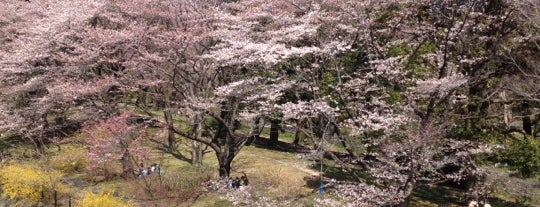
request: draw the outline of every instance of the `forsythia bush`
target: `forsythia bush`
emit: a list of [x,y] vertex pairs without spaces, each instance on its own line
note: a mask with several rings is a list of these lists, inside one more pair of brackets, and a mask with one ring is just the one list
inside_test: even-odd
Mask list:
[[37,204],[40,202],[47,203],[51,202],[54,191],[57,191],[57,194],[61,194],[68,191],[68,187],[59,181],[62,175],[59,171],[54,170],[50,171],[45,171],[33,165],[25,164],[11,164],[0,169],[0,182],[2,190],[2,197],[11,199],[16,202],[16,204],[23,206]]
[[113,196],[114,192],[103,193],[95,194],[90,191],[88,191],[81,202],[78,206],[79,207],[105,207],[103,206],[110,207],[135,207],[135,203],[131,201],[124,201],[119,198]]

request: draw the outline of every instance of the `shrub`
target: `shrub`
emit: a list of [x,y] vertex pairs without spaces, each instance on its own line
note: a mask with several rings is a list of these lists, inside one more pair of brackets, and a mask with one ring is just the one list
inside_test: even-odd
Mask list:
[[540,142],[531,136],[527,136],[522,140],[516,141],[512,143],[508,149],[503,153],[505,159],[508,163],[511,170],[516,170],[524,177],[532,177],[540,173]]
[[0,182],[2,186],[2,197],[10,199],[15,201],[16,205],[24,206],[35,205],[41,202],[46,203],[51,203],[53,200],[54,191],[58,194],[63,194],[68,192],[69,188],[60,181],[62,173],[56,170],[51,170],[47,171],[42,169],[38,166],[26,164],[11,164],[0,169]]
[[124,201],[123,199],[115,197],[113,192],[100,193],[96,194],[90,191],[87,191],[84,196],[83,200],[79,203],[78,207],[101,207],[105,206],[110,207],[135,207],[135,203],[132,201]]

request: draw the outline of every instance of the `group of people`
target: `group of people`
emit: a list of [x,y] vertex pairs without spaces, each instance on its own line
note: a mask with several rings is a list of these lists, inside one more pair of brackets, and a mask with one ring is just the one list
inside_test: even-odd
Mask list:
[[236,177],[235,179],[229,178],[228,181],[228,188],[231,189],[237,189],[241,187],[239,186],[248,186],[249,182],[247,176],[243,175],[245,176],[241,176],[241,178]]
[[163,172],[160,165],[155,163],[154,163],[149,167],[145,168],[143,163],[140,163],[138,171],[135,173],[140,177],[145,177],[151,174],[157,173],[158,174],[163,174]]

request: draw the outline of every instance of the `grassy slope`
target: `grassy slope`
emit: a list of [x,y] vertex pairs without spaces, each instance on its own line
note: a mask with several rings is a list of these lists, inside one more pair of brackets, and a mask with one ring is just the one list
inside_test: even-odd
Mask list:
[[[312,163],[306,160],[298,159],[295,153],[272,150],[246,145],[232,164],[232,177],[239,177],[246,173],[249,178],[255,192],[279,200],[290,200],[294,206],[313,206],[315,198],[322,197],[317,192],[317,179],[319,175],[318,168],[313,168]],[[148,146],[153,148],[151,158],[145,162],[147,166],[153,162],[160,163],[169,174],[177,174],[187,182],[202,173],[193,170],[189,162],[189,151],[190,141],[182,140],[179,145],[181,153],[174,155],[158,150],[159,143],[153,142],[147,142]],[[421,189],[416,192],[411,206],[456,206],[461,199],[458,191],[446,188],[433,188],[431,189]],[[160,206],[231,206],[231,202],[223,199],[216,192],[206,192],[201,194],[195,199],[188,199],[187,203],[175,200],[151,201],[150,203]],[[121,179],[98,183],[97,187],[101,189],[112,189],[129,195],[131,188],[143,187],[141,183],[127,182]],[[217,178],[217,164],[214,152],[208,152],[204,158],[204,166],[205,174]],[[325,175],[337,178],[345,175],[330,161],[325,161]],[[512,198],[503,194],[493,206],[506,206],[513,203],[505,202],[503,198],[512,202]],[[280,141],[291,142],[295,138],[293,133],[280,133]],[[24,147],[9,150],[14,154],[29,152],[32,150]],[[537,198],[533,198],[532,205],[540,204]],[[73,177],[85,177],[80,175],[69,175]],[[269,132],[263,131],[263,136]],[[323,198],[328,195],[324,193]],[[55,151],[55,147],[50,150]],[[165,140],[156,140],[162,142]]]

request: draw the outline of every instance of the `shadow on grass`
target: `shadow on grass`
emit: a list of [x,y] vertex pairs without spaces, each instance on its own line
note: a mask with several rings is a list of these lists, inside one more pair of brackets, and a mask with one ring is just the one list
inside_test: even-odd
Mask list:
[[307,176],[302,179],[306,182],[306,187],[313,189],[314,192],[318,190],[319,190],[321,180],[319,176]]
[[437,206],[450,206],[450,204],[461,206],[466,206],[466,201],[463,197],[461,193],[458,189],[442,186],[436,186],[432,187],[422,187],[418,188],[413,191],[413,197],[418,198],[423,201],[428,201],[431,203],[437,204]]
[[17,145],[24,144],[25,142],[20,136],[14,135],[9,135],[11,136],[0,137],[0,151],[2,151],[6,149],[12,148],[12,147]]
[[270,140],[270,139],[262,137],[258,137],[260,138],[255,139],[251,145],[256,146],[254,147],[265,149],[278,151],[285,152],[304,153],[309,151],[309,148],[306,147],[298,144],[284,142],[282,141],[278,141],[275,145],[271,145]]
[[[336,164],[333,160],[325,159],[322,165],[322,170],[324,178],[325,177],[334,179],[338,181],[346,181],[355,182],[359,181],[359,177],[365,180],[371,180],[371,178],[360,169],[353,166],[348,166],[352,168],[353,172],[348,172],[341,167],[340,165]],[[321,170],[321,164],[320,160],[315,160],[313,164],[308,167],[312,169],[319,171]]]
[[[462,195],[461,191],[455,188],[444,186],[437,186],[433,187],[427,187],[415,189],[413,193],[413,196],[423,201],[427,201],[435,204],[438,206],[448,206],[451,204],[459,206],[466,206],[468,202]],[[530,206],[514,202],[506,201],[499,198],[490,197],[487,201],[491,206],[496,207],[528,207]]]
[[175,151],[171,152],[167,147],[167,145],[159,141],[154,139],[150,139],[150,141],[156,143],[157,145],[156,149],[162,152],[170,154],[175,158],[179,160],[191,163],[192,161],[193,160],[185,156],[180,152],[179,151]]
[[514,202],[507,201],[497,198],[490,198],[488,199],[490,203],[493,207],[533,207],[530,205],[526,205]]

